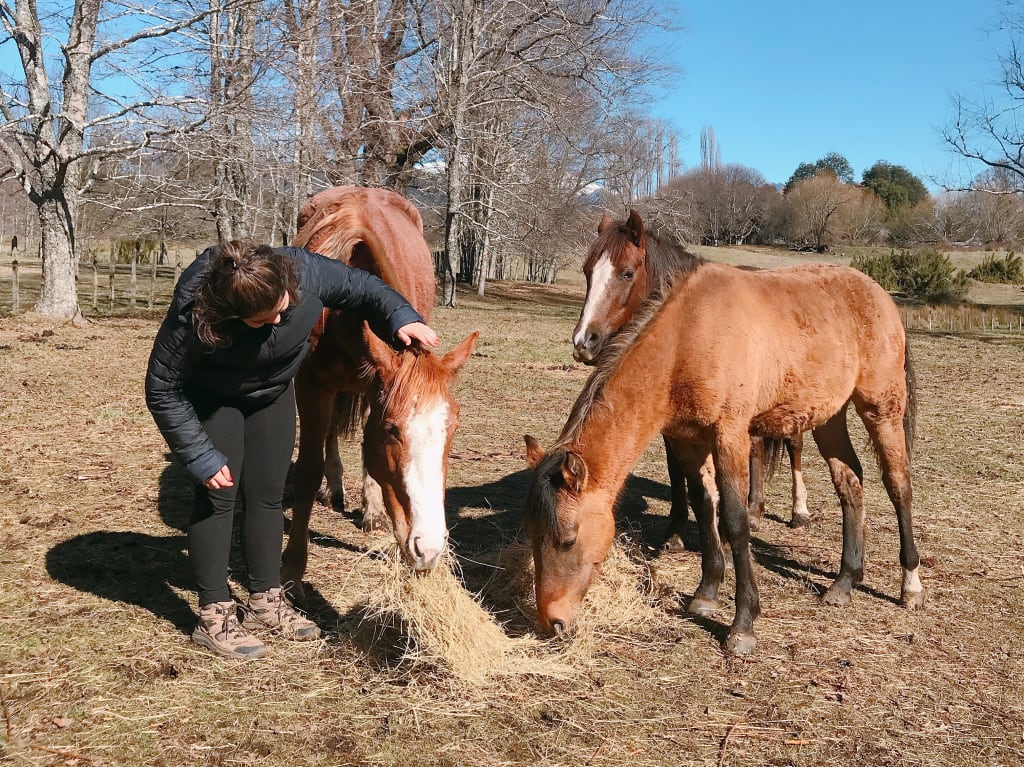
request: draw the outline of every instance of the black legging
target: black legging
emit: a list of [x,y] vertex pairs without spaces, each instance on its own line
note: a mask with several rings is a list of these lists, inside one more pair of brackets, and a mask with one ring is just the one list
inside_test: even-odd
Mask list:
[[280,563],[283,535],[282,496],[295,441],[296,427],[294,387],[290,384],[287,390],[270,404],[256,410],[220,403],[196,402],[196,408],[205,429],[216,448],[228,457],[228,466],[234,481],[234,486],[211,491],[201,484],[196,487],[195,506],[188,530],[189,555],[197,583],[200,605],[232,600],[227,580],[236,495],[241,491],[245,506],[242,540],[251,593],[262,592],[280,585]]

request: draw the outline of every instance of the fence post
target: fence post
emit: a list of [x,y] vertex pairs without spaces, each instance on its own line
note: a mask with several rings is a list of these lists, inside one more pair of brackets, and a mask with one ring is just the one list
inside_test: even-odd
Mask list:
[[19,280],[19,272],[18,274],[19,265],[17,260],[12,260],[11,264],[12,272],[12,314],[17,314],[20,309]]
[[137,288],[137,264],[138,256],[136,252],[132,257],[130,268],[130,305],[133,310],[136,306]]
[[113,260],[113,256],[110,264],[109,285],[109,307],[111,311],[113,310],[115,295],[115,282],[116,266]]
[[153,259],[147,305],[148,310],[153,308],[155,288],[157,277],[157,263],[159,259],[157,253],[153,253]]
[[98,288],[99,284],[98,273],[98,264],[95,254],[92,261],[92,285],[93,289],[92,294],[92,307],[95,311],[98,305]]
[[177,255],[174,272],[174,285],[177,285],[177,283],[180,278],[182,270],[181,253],[180,255],[180,251]]

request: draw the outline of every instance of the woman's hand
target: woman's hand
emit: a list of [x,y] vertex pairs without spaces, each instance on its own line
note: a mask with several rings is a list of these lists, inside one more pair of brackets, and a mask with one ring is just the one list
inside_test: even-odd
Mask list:
[[414,322],[401,327],[396,334],[399,340],[406,346],[410,346],[415,340],[422,345],[434,347],[438,345],[439,339],[434,330],[424,323],[418,322]]
[[205,487],[211,490],[215,490],[233,486],[233,480],[228,466],[224,465],[217,473],[202,483]]

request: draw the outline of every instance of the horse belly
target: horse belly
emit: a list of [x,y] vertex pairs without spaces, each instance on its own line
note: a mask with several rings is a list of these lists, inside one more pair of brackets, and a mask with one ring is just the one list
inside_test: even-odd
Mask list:
[[840,400],[834,399],[805,399],[797,401],[789,401],[778,404],[752,418],[749,431],[752,436],[773,438],[786,437],[793,437],[820,426],[830,419],[846,403],[846,397]]

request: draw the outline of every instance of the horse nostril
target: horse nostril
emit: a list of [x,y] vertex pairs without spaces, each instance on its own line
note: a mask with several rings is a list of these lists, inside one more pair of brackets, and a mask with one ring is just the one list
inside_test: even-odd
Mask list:
[[596,333],[592,333],[587,336],[583,346],[588,349],[592,348],[596,342],[598,337]]

